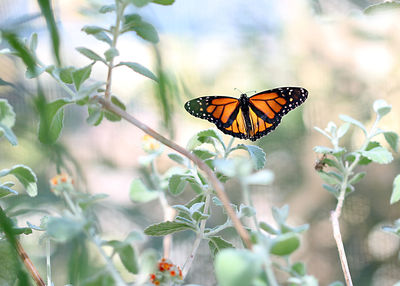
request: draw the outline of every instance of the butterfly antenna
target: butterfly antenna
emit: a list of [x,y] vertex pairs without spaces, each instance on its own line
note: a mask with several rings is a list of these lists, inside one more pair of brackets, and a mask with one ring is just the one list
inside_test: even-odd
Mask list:
[[240,94],[243,94],[243,92],[237,88],[234,88],[234,90],[240,92]]

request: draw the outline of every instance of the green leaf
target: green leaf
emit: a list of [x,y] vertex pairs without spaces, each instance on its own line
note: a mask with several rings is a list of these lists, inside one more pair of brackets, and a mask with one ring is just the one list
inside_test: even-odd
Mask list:
[[8,102],[6,99],[0,99],[0,136],[4,135],[9,142],[14,146],[18,144],[18,142],[16,137],[11,128],[14,126],[15,122],[16,115],[12,107]]
[[377,114],[379,118],[381,118],[387,114],[391,111],[392,106],[388,104],[385,100],[379,99],[380,100],[376,100],[373,104],[373,108],[374,110]]
[[222,249],[217,255],[215,261],[215,269],[218,285],[223,286],[249,286],[254,285],[253,280],[261,273],[262,261],[256,254],[248,250],[240,249]]
[[112,45],[112,41],[110,37],[103,31],[106,29],[96,26],[84,26],[82,29],[86,34],[91,35],[92,35],[97,39],[101,41],[105,42],[111,46]]
[[400,199],[400,174],[396,176],[393,182],[393,188],[390,200],[390,204],[393,204],[399,201]]
[[148,4],[151,0],[130,0],[128,1],[137,7],[142,7]]
[[65,68],[61,68],[57,71],[59,71],[59,77],[64,83],[71,84],[73,83],[72,72],[76,69],[73,67],[67,67]]
[[39,112],[40,117],[39,132],[39,139],[42,143],[47,144],[52,144],[56,142],[60,134],[63,127],[63,123],[64,113],[63,107],[68,104],[72,103],[71,101],[64,99],[59,99],[50,103],[46,104],[43,100],[39,99],[37,104]]
[[38,37],[37,33],[32,33],[29,40],[29,47],[32,52],[36,51],[38,43]]
[[75,219],[66,217],[50,217],[47,223],[46,232],[50,237],[56,241],[61,242],[65,242],[72,239],[83,231],[84,223],[83,221],[79,221]]
[[0,198],[4,197],[10,194],[18,195],[18,192],[15,191],[5,184],[1,184],[3,185],[0,185]]
[[329,190],[327,191],[331,193],[336,197],[338,197],[339,194],[339,190],[336,188],[332,186],[325,184],[321,185],[327,190]]
[[331,185],[340,184],[341,182],[337,177],[330,173],[324,172],[325,171],[320,171],[316,173],[327,183]]
[[343,124],[337,129],[337,138],[341,138],[342,137],[346,134],[350,127],[350,123],[347,122]]
[[120,62],[117,66],[121,66],[123,65],[128,67],[134,71],[157,82],[158,82],[158,79],[150,70],[143,66],[138,63],[132,62]]
[[129,194],[130,198],[133,202],[140,203],[145,203],[155,199],[159,197],[159,192],[155,191],[150,191],[143,183],[140,179],[134,179],[131,184]]
[[351,178],[348,183],[349,184],[353,184],[351,185],[358,183],[366,174],[366,172],[362,172],[358,173]]
[[273,243],[271,248],[270,250],[271,254],[272,254],[280,256],[285,256],[290,254],[294,252],[300,245],[300,240],[297,234],[293,233],[285,233],[273,239]]
[[316,130],[326,137],[331,140],[332,139],[331,135],[329,135],[326,131],[321,129],[322,128],[316,127],[313,128]]
[[134,249],[131,245],[128,244],[117,250],[119,256],[125,268],[130,272],[134,274],[136,274],[139,272],[139,268],[137,260]]
[[387,142],[396,153],[398,151],[399,143],[399,135],[397,133],[393,132],[384,132],[384,136]]
[[78,47],[75,49],[83,55],[92,60],[96,61],[100,61],[104,63],[105,63],[105,60],[103,58],[93,51],[87,48],[83,47]]
[[230,248],[234,248],[234,246],[229,242],[223,239],[222,237],[218,236],[212,236],[207,238],[209,239],[208,245],[213,256],[214,257],[223,249]]
[[247,184],[252,185],[268,185],[272,183],[274,179],[274,174],[272,171],[268,170],[262,170],[260,171],[255,173],[244,177],[243,181]]
[[105,56],[107,61],[109,62],[113,60],[115,57],[119,55],[119,51],[115,48],[112,47],[110,48],[106,51],[104,53]]
[[100,6],[99,12],[103,14],[115,11],[116,10],[116,6],[115,4],[111,4],[109,5],[105,5],[101,7]]
[[260,228],[267,232],[268,233],[275,235],[280,233],[279,232],[279,231],[275,229],[270,225],[269,224],[264,222],[260,222],[259,224]]
[[6,176],[7,175],[11,175],[15,176],[18,180],[24,187],[29,196],[33,197],[37,195],[37,178],[32,169],[24,165],[16,165],[9,169],[4,169],[0,171],[0,177]]
[[169,180],[168,185],[170,193],[176,196],[181,194],[184,190],[188,182],[188,179],[192,178],[194,178],[189,175],[175,174],[176,175],[172,175]]
[[287,205],[285,205],[280,208],[276,207],[272,207],[272,214],[275,220],[279,225],[283,225],[285,222],[288,216],[289,212],[289,206]]
[[1,264],[0,271],[0,285],[8,286],[9,285],[15,285],[15,281],[17,280],[19,266],[19,262],[17,254],[15,250],[12,246],[8,241],[9,240],[3,239],[5,240],[0,240],[0,266]]
[[108,197],[108,196],[109,195],[100,193],[98,194],[91,195],[87,194],[83,194],[85,195],[81,198],[79,198],[78,203],[80,207],[84,210],[100,201]]
[[194,154],[198,157],[203,160],[207,160],[217,155],[216,154],[216,153],[210,151],[206,149],[202,149],[198,148],[199,149],[195,149],[191,152]]
[[400,1],[399,1],[393,0],[395,1],[385,1],[381,3],[375,4],[367,7],[364,11],[365,14],[370,15],[376,13],[388,12],[393,11],[398,11],[399,8],[400,10]]
[[171,5],[176,1],[174,0],[152,0],[152,2],[157,4],[164,5]]
[[86,81],[90,76],[92,68],[92,64],[89,65],[84,67],[80,69],[78,69],[72,72],[72,76],[73,82],[77,90],[79,90],[82,83]]
[[1,78],[0,79],[0,86],[8,86],[15,87],[15,85],[13,83],[9,82],[6,81]]
[[135,31],[137,35],[146,40],[153,43],[158,43],[159,39],[158,33],[155,29],[151,24],[147,22],[142,20],[141,18],[142,17],[137,14],[129,14],[124,16],[124,21],[123,28],[121,33],[123,33],[129,31]]
[[386,148],[382,147],[376,147],[368,151],[362,151],[361,154],[374,162],[381,164],[386,164],[390,163],[393,159],[391,152],[389,152]]
[[57,61],[58,65],[61,65],[60,55],[59,51],[60,41],[59,35],[55,19],[54,20],[53,10],[51,6],[51,1],[49,0],[38,0],[39,5],[41,9],[41,11],[46,20],[48,30],[49,30],[52,42],[53,49],[54,55]]
[[[122,118],[118,115],[114,113],[107,111],[105,111],[104,114],[106,118],[110,121],[114,122],[122,120],[120,119]],[[120,101],[116,96],[112,96],[111,98],[111,102],[118,107],[123,110],[126,110],[126,108],[123,102]]]
[[2,38],[6,39],[7,41],[10,45],[15,51],[17,56],[21,58],[26,66],[27,66],[27,73],[31,74],[35,74],[39,73],[39,68],[37,65],[36,60],[34,56],[24,44],[15,34],[2,30],[2,35],[1,33]]
[[241,149],[246,150],[249,154],[254,166],[256,170],[259,170],[263,168],[265,164],[266,160],[266,155],[264,151],[259,147],[255,145],[251,145],[239,144],[234,148],[231,149]]
[[87,123],[94,126],[98,126],[102,121],[104,117],[104,113],[102,109],[100,108],[98,108],[88,107],[88,113],[89,115],[86,120]]
[[[336,281],[332,283],[327,286],[344,286],[343,282],[339,281]],[[395,286],[397,285],[392,285]]]
[[365,135],[367,135],[367,131],[363,124],[357,120],[352,118],[352,117],[345,115],[341,114],[340,116],[339,114],[339,118],[344,121],[349,123],[358,127],[363,131]]
[[218,142],[225,148],[225,146],[222,138],[219,132],[214,129],[208,129],[199,132],[192,137],[187,144],[187,149],[191,150],[191,151],[197,147],[205,143],[207,143],[211,144],[215,146],[217,141]]
[[300,262],[298,262],[294,263],[291,267],[292,271],[293,271],[299,275],[302,276],[306,275],[306,267],[304,263]]
[[165,236],[165,235],[181,231],[190,229],[194,230],[193,226],[183,223],[171,221],[168,221],[152,225],[148,227],[144,230],[145,235],[156,236]]
[[168,153],[168,157],[172,160],[179,164],[184,165],[186,165],[187,161],[188,160],[184,157],[178,154],[174,153],[170,153],[169,155]]

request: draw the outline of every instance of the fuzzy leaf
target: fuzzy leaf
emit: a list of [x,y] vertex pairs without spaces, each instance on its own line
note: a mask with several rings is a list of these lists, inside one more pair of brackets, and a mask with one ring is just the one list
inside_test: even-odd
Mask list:
[[63,107],[66,105],[71,103],[71,101],[64,99],[59,99],[47,104],[43,102],[39,102],[38,106],[40,118],[39,131],[39,139],[42,143],[47,144],[52,144],[57,141],[63,127],[64,112]]
[[138,63],[132,62],[121,62],[116,66],[121,66],[123,65],[128,67],[134,71],[157,82],[158,82],[158,79],[150,70]]
[[13,127],[15,123],[15,119],[16,115],[12,107],[8,102],[6,99],[0,99],[0,138],[3,134],[9,142],[13,145],[16,146],[18,142],[16,137],[11,128]]
[[194,230],[193,226],[188,225],[188,224],[171,221],[168,221],[152,225],[148,227],[144,230],[145,235],[156,236],[165,236],[165,235],[181,231],[190,229]]
[[341,114],[340,116],[339,114],[339,118],[344,121],[349,123],[358,127],[363,131],[365,135],[367,135],[367,131],[363,124],[357,120],[352,118],[352,117],[345,115]]
[[362,151],[361,154],[374,162],[381,164],[386,164],[390,163],[393,159],[393,157],[392,155],[386,148],[382,147],[376,147],[368,151]]
[[83,47],[78,47],[75,49],[83,55],[92,60],[96,61],[100,61],[104,63],[105,63],[105,60],[103,58],[93,51],[87,48]]
[[387,142],[396,153],[398,151],[399,141],[399,135],[397,133],[393,132],[384,132],[384,136]]
[[156,191],[150,191],[143,183],[140,179],[137,179],[133,180],[130,186],[129,196],[132,201],[138,203],[145,203],[155,199],[159,197],[159,193]]
[[24,165],[16,165],[9,169],[4,169],[0,171],[0,177],[6,176],[7,175],[11,175],[15,176],[18,180],[25,188],[29,196],[33,197],[37,195],[37,178],[32,169]]
[[65,242],[73,238],[82,232],[84,226],[84,222],[76,220],[71,218],[65,217],[50,217],[47,223],[46,231],[49,236],[53,239],[60,242]]
[[281,256],[285,256],[290,254],[294,252],[300,245],[300,240],[297,234],[293,233],[286,233],[284,234],[279,236],[275,238],[272,246],[270,250],[271,253],[275,255]]
[[265,164],[266,160],[266,155],[264,151],[259,147],[255,145],[250,145],[240,144],[233,148],[234,149],[241,149],[246,150],[249,154],[254,166],[256,170],[259,170],[263,168]]
[[209,240],[208,244],[211,252],[214,258],[222,249],[230,248],[234,248],[234,246],[229,242],[223,239],[222,237],[218,236],[211,236],[210,238],[209,236]]
[[92,67],[92,64],[89,65],[80,69],[78,69],[72,72],[72,78],[75,86],[77,90],[79,90],[82,83],[86,81],[90,76]]
[[262,261],[256,254],[248,250],[240,249],[222,249],[217,255],[215,261],[215,270],[217,278],[218,285],[223,286],[249,286],[254,285],[253,280],[261,273]]
[[394,180],[393,183],[393,187],[392,194],[390,200],[390,204],[393,204],[399,201],[400,199],[400,175],[397,175]]

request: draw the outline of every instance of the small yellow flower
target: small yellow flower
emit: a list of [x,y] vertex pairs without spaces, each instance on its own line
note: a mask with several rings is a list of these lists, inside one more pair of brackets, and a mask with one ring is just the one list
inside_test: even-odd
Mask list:
[[147,134],[143,136],[142,141],[142,149],[148,153],[154,153],[158,152],[161,148],[161,143],[149,135]]

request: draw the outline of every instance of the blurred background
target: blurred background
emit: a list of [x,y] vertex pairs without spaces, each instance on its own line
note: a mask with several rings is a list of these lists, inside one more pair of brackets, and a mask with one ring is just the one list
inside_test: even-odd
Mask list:
[[[137,10],[145,20],[153,24],[159,33],[160,41],[155,47],[133,35],[122,35],[117,46],[120,52],[119,60],[137,62],[166,77],[163,91],[150,80],[122,67],[114,71],[112,92],[125,102],[130,113],[183,146],[196,132],[213,126],[209,122],[191,117],[183,108],[184,101],[203,95],[227,95],[239,97],[238,89],[244,92],[260,91],[280,86],[300,86],[309,90],[309,98],[301,107],[285,116],[277,130],[255,142],[267,153],[266,167],[276,174],[273,186],[253,188],[252,193],[260,221],[272,222],[270,208],[290,204],[289,222],[293,225],[311,224],[295,257],[306,263],[308,273],[317,277],[321,286],[343,278],[329,218],[336,201],[322,186],[322,181],[313,168],[318,157],[311,149],[317,145],[329,145],[327,139],[312,129],[314,125],[324,129],[330,120],[340,125],[339,114],[347,114],[369,125],[373,122],[372,102],[376,99],[384,99],[393,106],[393,111],[380,123],[385,129],[400,132],[400,57],[400,13],[396,11],[366,15],[362,11],[377,0],[344,0],[216,1],[177,0],[172,6],[149,5]],[[48,180],[56,174],[55,162],[62,162],[83,191],[110,194],[97,210],[105,238],[121,238],[134,229],[141,229],[163,219],[158,200],[140,206],[130,202],[128,194],[131,181],[142,174],[138,158],[146,155],[142,148],[143,132],[124,122],[113,123],[106,121],[96,127],[86,124],[87,110],[77,107],[67,108],[63,133],[55,146],[41,145],[37,139],[38,117],[31,102],[37,82],[23,78],[25,70],[20,61],[0,54],[0,78],[13,83],[16,88],[0,85],[0,97],[8,99],[17,114],[16,133],[20,144],[14,148],[4,140],[0,141],[0,169],[20,163],[30,166],[39,177],[39,197],[26,200],[26,208],[49,208],[49,203],[58,201],[49,190]],[[393,179],[400,169],[400,163],[396,155],[394,162],[388,165],[372,164],[363,168],[368,174],[356,187],[356,191],[347,198],[341,220],[342,235],[355,285],[392,285],[400,279],[399,238],[381,230],[382,225],[389,225],[400,216],[399,205],[389,206]],[[83,46],[102,54],[107,46],[80,31],[83,25],[107,26],[114,22],[113,14],[100,15],[95,8],[108,3],[99,0],[83,1],[53,1],[61,39],[61,53],[64,64],[82,67],[91,62],[74,49]],[[48,32],[35,0],[1,0],[0,5],[1,26],[20,24],[19,34],[27,38],[34,31],[39,35],[38,57],[46,64],[53,64]],[[187,282],[209,285],[215,285],[207,245],[203,244]],[[66,245],[58,245],[54,248],[53,261],[58,283],[68,283],[68,249],[75,249],[80,242],[74,241]],[[195,237],[185,232],[174,235],[174,247],[171,257],[176,264],[183,264]],[[59,98],[64,93],[53,80],[45,75],[39,78],[49,99]],[[42,249],[32,244],[31,236],[23,239],[28,251],[40,269],[45,269]],[[362,134],[352,131],[342,143],[349,148],[358,148],[363,140]],[[236,182],[232,180],[225,185],[230,198],[237,203],[242,201]],[[166,149],[157,162],[161,174],[175,164],[165,155],[171,152]],[[166,197],[171,205],[188,201],[195,194],[189,189],[180,197]],[[106,68],[96,63],[91,76],[97,80],[106,80]],[[149,238],[139,247],[161,249],[162,242],[160,238]],[[216,214],[209,222],[210,226],[223,222],[223,216]],[[40,215],[29,213],[25,215],[32,222],[39,222]],[[5,201],[10,208],[17,203],[11,196]],[[235,139],[235,143],[250,143]],[[163,104],[160,98],[168,98]]]

